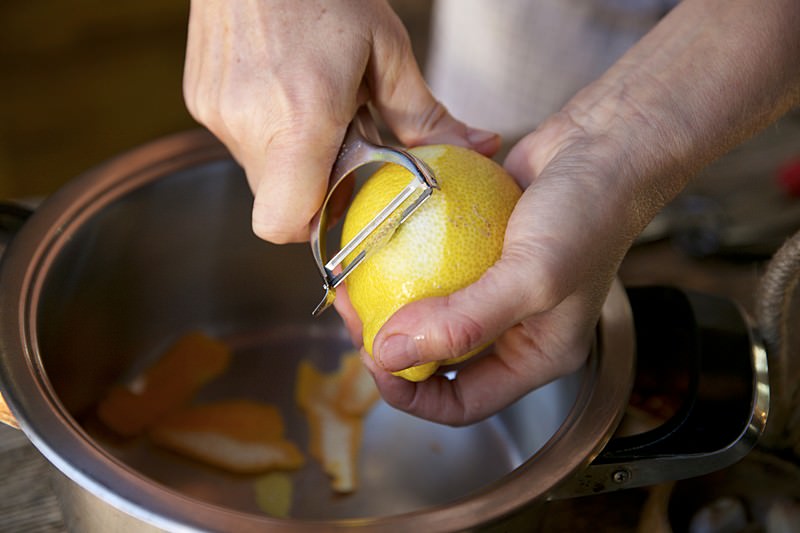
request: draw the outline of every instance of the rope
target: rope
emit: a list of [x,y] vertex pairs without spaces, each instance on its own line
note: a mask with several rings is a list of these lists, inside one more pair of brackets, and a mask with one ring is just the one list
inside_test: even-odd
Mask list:
[[[800,278],[800,230],[784,243],[771,259],[759,283],[756,301],[756,315],[759,329],[768,352],[770,364],[771,398],[771,423],[768,424],[764,439],[766,445],[777,448],[796,446],[800,445],[800,388],[797,377],[792,375],[791,353],[788,338],[792,298]],[[800,367],[797,362],[793,367]]]

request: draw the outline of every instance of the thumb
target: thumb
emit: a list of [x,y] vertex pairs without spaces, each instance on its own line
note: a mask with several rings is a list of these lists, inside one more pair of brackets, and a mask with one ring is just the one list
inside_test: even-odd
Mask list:
[[426,84],[409,45],[405,46],[405,52],[398,54],[396,50],[383,52],[381,42],[376,42],[374,52],[378,58],[389,58],[388,62],[373,61],[368,73],[373,103],[387,124],[403,145],[414,146],[425,144],[452,144],[470,148],[490,157],[500,148],[500,136],[495,133],[470,127],[453,117],[442,103],[435,98]]
[[373,353],[378,364],[386,370],[393,372],[428,362],[454,358],[480,348],[494,341],[504,332],[532,314],[554,307],[560,299],[556,294],[561,294],[560,290],[550,290],[536,281],[547,279],[544,273],[536,275],[534,263],[511,258],[499,261],[475,283],[448,296],[422,299],[404,306],[393,315],[376,335]]

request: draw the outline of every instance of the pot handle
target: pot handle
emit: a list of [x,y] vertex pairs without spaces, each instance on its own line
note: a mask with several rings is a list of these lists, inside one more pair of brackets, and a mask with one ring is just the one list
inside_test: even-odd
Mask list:
[[[33,212],[33,211],[19,204],[7,202],[0,202],[0,259],[11,240],[18,231]],[[8,425],[19,429],[19,425],[4,399],[0,390],[0,422]]]
[[683,401],[672,417],[658,427],[637,435],[613,438],[588,466],[556,488],[549,498],[556,499],[607,492],[703,475],[729,466],[745,456],[756,444],[765,427],[770,396],[766,353],[754,329],[738,306],[725,298],[685,291],[672,287],[642,287],[627,289],[633,314],[637,351],[637,374],[634,392],[648,385],[657,386],[667,382],[681,393]]

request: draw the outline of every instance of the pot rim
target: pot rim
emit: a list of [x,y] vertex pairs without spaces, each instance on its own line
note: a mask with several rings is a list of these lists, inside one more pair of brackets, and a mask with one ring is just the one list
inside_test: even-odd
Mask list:
[[140,474],[106,452],[81,428],[60,402],[47,377],[37,341],[37,317],[39,298],[49,269],[62,248],[85,222],[112,202],[175,171],[231,158],[223,146],[206,130],[191,130],[159,139],[117,157],[75,179],[44,201],[6,250],[0,269],[0,386],[24,433],[47,459],[75,483],[115,507],[147,523],[172,530],[226,529],[234,522],[238,532],[273,527],[282,531],[310,531],[347,529],[356,526],[369,530],[407,530],[410,524],[428,531],[459,530],[500,519],[542,498],[574,473],[589,464],[603,449],[623,415],[633,383],[634,365],[634,340],[631,310],[620,281],[614,280],[599,323],[595,348],[582,369],[584,375],[576,402],[558,430],[540,450],[507,475],[480,490],[453,502],[398,515],[349,520],[313,521],[258,516],[195,500]]

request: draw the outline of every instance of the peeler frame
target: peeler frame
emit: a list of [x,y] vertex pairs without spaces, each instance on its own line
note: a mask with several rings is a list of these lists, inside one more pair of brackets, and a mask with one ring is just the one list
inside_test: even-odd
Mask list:
[[[330,176],[328,191],[322,206],[311,222],[310,244],[313,256],[323,280],[324,297],[311,314],[317,317],[335,301],[336,287],[366,258],[366,250],[362,250],[352,261],[338,272],[334,273],[343,262],[362,242],[408,200],[414,196],[412,203],[405,208],[400,219],[400,223],[406,220],[432,193],[438,185],[432,171],[424,162],[407,151],[382,145],[377,127],[367,106],[359,108],[348,128]],[[334,191],[352,172],[367,164],[376,162],[398,164],[410,172],[412,176],[408,185],[340,250],[331,259],[327,260],[327,240],[328,218],[327,207]]]

